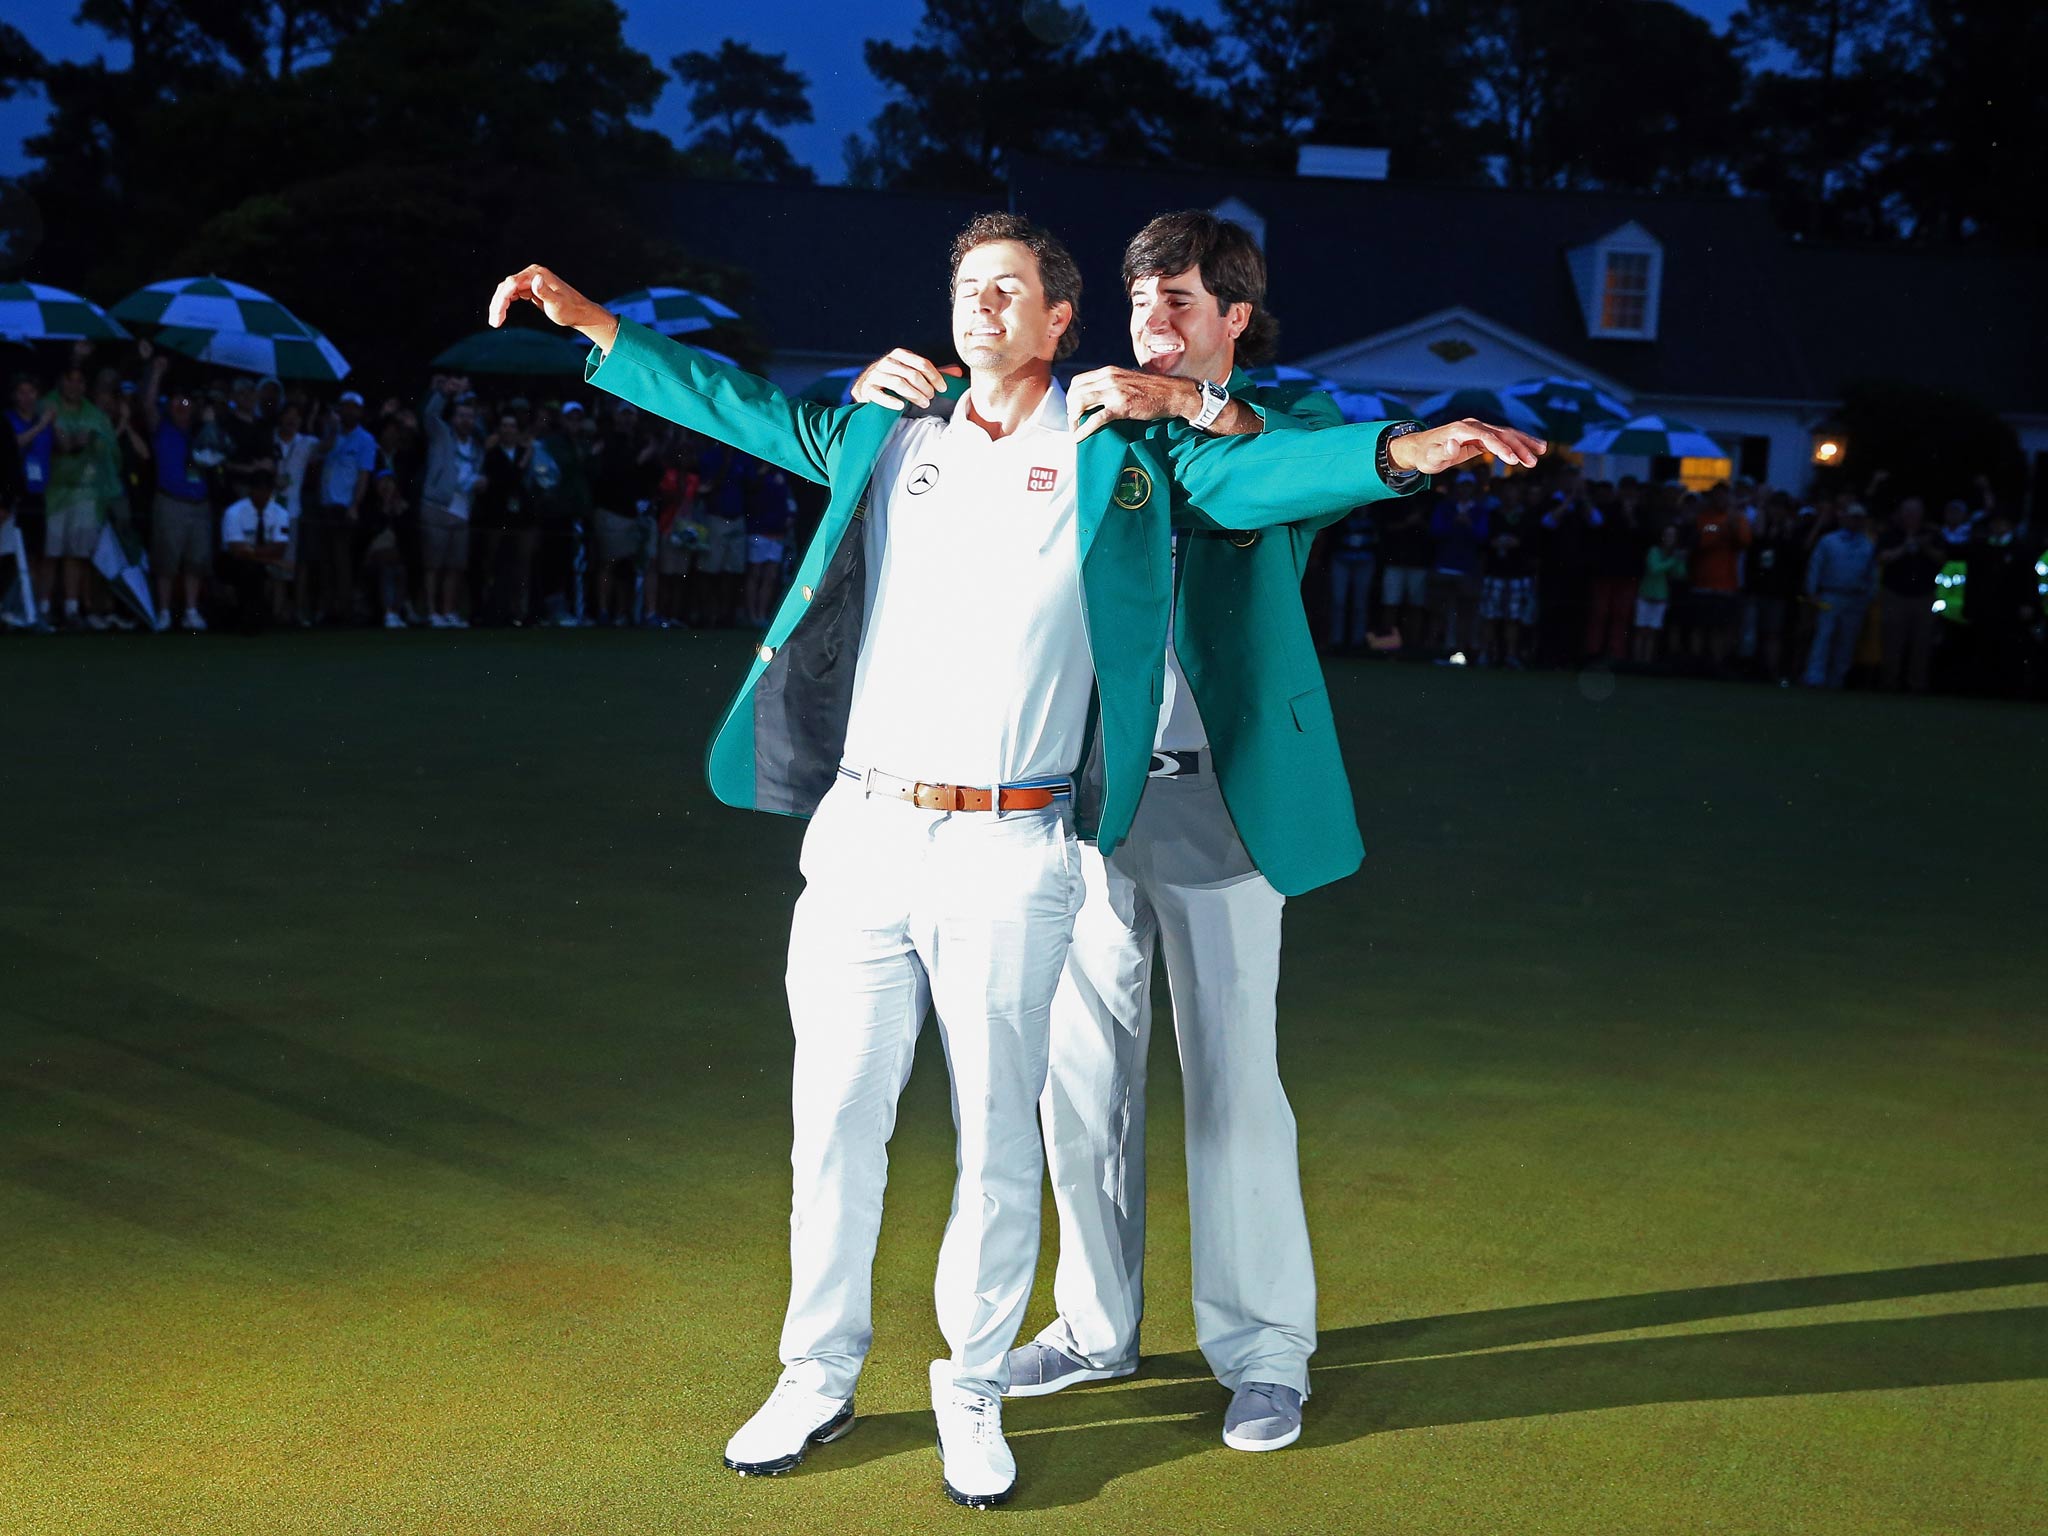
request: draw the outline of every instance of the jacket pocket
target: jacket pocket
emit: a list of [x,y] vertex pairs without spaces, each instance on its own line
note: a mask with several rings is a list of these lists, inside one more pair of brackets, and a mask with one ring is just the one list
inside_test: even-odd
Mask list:
[[1325,687],[1317,687],[1291,696],[1289,701],[1291,714],[1297,730],[1303,732],[1320,732],[1334,735],[1334,719]]

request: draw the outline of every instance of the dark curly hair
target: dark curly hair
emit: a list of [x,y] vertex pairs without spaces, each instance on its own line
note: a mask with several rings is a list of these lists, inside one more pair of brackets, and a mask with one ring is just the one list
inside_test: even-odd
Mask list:
[[1007,212],[990,212],[977,216],[954,238],[948,288],[949,303],[956,287],[960,265],[969,252],[985,245],[1001,242],[1019,243],[1031,251],[1038,263],[1041,281],[1048,304],[1064,302],[1071,306],[1071,319],[1057,344],[1055,358],[1062,361],[1079,347],[1082,280],[1077,264],[1064,245],[1048,231],[1020,215]]
[[1257,243],[1244,227],[1206,210],[1192,209],[1158,215],[1131,239],[1124,256],[1122,274],[1126,294],[1142,278],[1171,276],[1198,267],[1203,283],[1224,311],[1236,302],[1252,305],[1251,319],[1235,344],[1240,361],[1255,365],[1272,360],[1280,331],[1276,320],[1264,307],[1267,268]]

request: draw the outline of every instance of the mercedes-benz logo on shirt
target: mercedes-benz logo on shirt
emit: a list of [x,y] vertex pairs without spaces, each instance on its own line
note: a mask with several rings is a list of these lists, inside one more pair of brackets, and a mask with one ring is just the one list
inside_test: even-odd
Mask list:
[[924,462],[914,466],[906,482],[906,489],[910,495],[922,495],[934,487],[939,479],[939,469],[934,463]]

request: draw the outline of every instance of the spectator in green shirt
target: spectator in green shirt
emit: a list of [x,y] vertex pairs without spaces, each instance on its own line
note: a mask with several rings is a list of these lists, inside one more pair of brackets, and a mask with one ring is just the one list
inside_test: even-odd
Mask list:
[[1687,556],[1678,543],[1679,528],[1675,522],[1668,522],[1662,527],[1658,544],[1646,551],[1644,571],[1638,586],[1635,608],[1633,650],[1636,664],[1647,665],[1654,662],[1667,611],[1672,577],[1684,578],[1687,573]]
[[86,375],[83,365],[75,360],[64,370],[57,393],[43,400],[45,410],[54,410],[52,428],[54,436],[45,535],[45,553],[52,562],[61,562],[62,622],[68,628],[78,626],[89,565],[105,520],[105,507],[121,490],[114,428],[106,415],[86,398]]

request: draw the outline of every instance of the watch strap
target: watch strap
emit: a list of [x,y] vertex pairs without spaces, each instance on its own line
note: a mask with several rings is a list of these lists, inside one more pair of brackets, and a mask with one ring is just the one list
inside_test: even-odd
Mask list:
[[1424,430],[1424,424],[1418,421],[1407,421],[1392,424],[1382,432],[1377,445],[1377,470],[1384,483],[1394,490],[1403,491],[1412,487],[1424,477],[1420,470],[1400,470],[1394,466],[1390,453],[1390,444],[1394,438]]
[[1191,425],[1196,429],[1205,431],[1212,426],[1229,404],[1231,397],[1226,387],[1205,379],[1197,382],[1203,399],[1203,406]]

